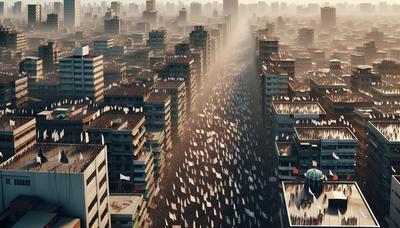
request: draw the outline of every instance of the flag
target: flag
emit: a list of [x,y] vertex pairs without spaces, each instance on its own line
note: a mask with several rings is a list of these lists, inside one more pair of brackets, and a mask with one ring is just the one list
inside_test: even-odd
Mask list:
[[1,151],[0,153],[0,157],[3,158],[5,157],[3,155]]
[[335,174],[333,174],[333,178],[332,176],[333,181],[337,181],[339,179],[337,175]]
[[101,134],[101,144],[104,145],[105,145],[105,139],[103,134]]
[[83,160],[83,155],[80,151],[79,156],[79,160]]
[[332,171],[330,169],[329,171],[329,175],[332,176],[334,175]]
[[64,128],[60,133],[59,139],[60,138],[61,140],[64,136]]
[[47,128],[43,133],[43,140],[46,140],[47,138]]
[[83,142],[83,132],[81,132],[80,137],[80,142]]
[[299,173],[299,169],[296,168],[292,170],[292,172],[294,175],[298,175]]
[[339,160],[340,159],[339,156],[338,156],[333,152],[332,151],[332,156],[333,156],[335,160]]
[[36,156],[36,162],[41,164],[41,157],[40,156]]
[[317,167],[317,161],[313,160],[312,161],[312,167]]
[[88,132],[85,132],[85,142],[88,143],[89,143],[89,136]]
[[122,174],[120,174],[120,180],[123,180],[130,181],[130,177],[128,176],[126,176]]
[[15,126],[15,121],[14,121],[10,119],[9,123],[11,127],[12,126]]

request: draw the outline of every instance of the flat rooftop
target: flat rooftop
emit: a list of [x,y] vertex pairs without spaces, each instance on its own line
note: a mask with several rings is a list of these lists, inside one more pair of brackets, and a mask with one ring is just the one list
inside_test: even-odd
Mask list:
[[160,81],[156,83],[155,87],[159,89],[176,89],[185,87],[184,81],[176,81],[170,80],[172,81]]
[[390,115],[399,115],[400,113],[400,105],[377,105],[377,106],[373,108],[381,114]]
[[126,84],[119,86],[112,87],[111,89],[105,92],[105,96],[147,96],[149,93],[150,92],[148,88],[138,85],[134,84],[136,83],[132,83],[130,84]]
[[145,102],[148,103],[161,103],[168,102],[169,99],[170,101],[170,95],[160,92],[158,93],[151,93],[147,101]]
[[303,141],[316,140],[357,140],[356,136],[351,132],[349,128],[345,127],[295,127],[295,132],[299,140]]
[[[324,182],[323,190],[321,195],[315,194],[315,199],[309,192],[309,190],[304,188],[304,183],[300,181],[283,181],[282,185],[287,213],[289,218],[289,223],[291,227],[380,227],[374,215],[358,186],[355,182],[337,182]],[[340,209],[334,205],[329,205],[330,199],[338,199],[338,198],[347,200],[347,209]],[[347,220],[353,219],[353,222],[344,223],[343,218]],[[308,220],[309,216],[316,220]]]
[[[7,115],[2,115],[4,116],[0,116],[0,131],[12,131],[35,119],[34,117],[26,117]],[[10,120],[14,121],[15,125],[13,126],[10,125]]]
[[357,93],[331,93],[326,95],[326,97],[333,103],[369,103],[373,104],[373,100],[370,98],[364,95]]
[[137,208],[142,205],[143,201],[143,196],[140,194],[110,194],[109,198],[110,212],[111,215],[116,214],[132,214],[137,211]]
[[392,87],[394,86],[376,86],[372,88],[374,90],[378,93],[382,95],[395,96],[399,96],[400,94],[400,88]]
[[[100,145],[72,144],[36,144],[34,147],[20,154],[15,155],[2,164],[0,165],[0,169],[7,170],[20,170],[34,172],[46,172],[69,173],[82,173],[87,167],[104,148],[104,146]],[[68,163],[61,163],[59,160],[59,155],[62,150],[68,160]],[[38,154],[42,154],[46,157],[42,159],[41,165],[37,162],[36,158]]]
[[131,130],[135,128],[139,125],[144,123],[144,114],[140,113],[129,113],[125,114],[124,112],[120,111],[107,111],[109,112],[102,113],[99,117],[92,121],[92,122],[88,127],[88,129],[101,129],[124,130]]
[[39,115],[46,115],[46,119],[49,120],[79,120],[92,119],[94,114],[98,111],[98,110],[86,104],[60,104],[60,105],[56,107],[51,110],[45,111],[40,112]]
[[318,86],[330,86],[341,87],[345,87],[346,85],[346,83],[345,83],[341,80],[336,77],[332,76],[327,76],[323,77],[314,77],[310,79],[315,82]]
[[400,142],[400,121],[371,121],[370,124],[386,139],[390,142]]
[[400,83],[400,75],[384,75],[382,78],[382,82],[393,85],[399,85]]
[[284,53],[275,53],[270,56],[270,60],[273,61],[295,61],[295,60],[290,54],[286,53],[282,52]]
[[322,107],[318,102],[310,101],[274,101],[273,104],[273,108],[277,114],[289,114],[300,115],[321,114],[326,114],[325,110]]
[[293,81],[289,81],[289,86],[293,91],[298,92],[309,92],[310,90],[310,84],[307,82],[301,82],[297,80],[291,80]]
[[277,142],[275,143],[278,154],[278,156],[288,156],[292,155],[292,143],[288,142]]

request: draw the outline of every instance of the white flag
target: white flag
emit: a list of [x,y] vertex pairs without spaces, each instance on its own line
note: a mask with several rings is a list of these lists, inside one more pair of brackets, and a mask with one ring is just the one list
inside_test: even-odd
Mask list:
[[126,176],[122,174],[120,174],[120,180],[123,180],[130,181],[130,177],[128,176]]
[[11,127],[12,126],[15,126],[15,121],[14,121],[10,119],[9,123]]
[[340,159],[339,156],[337,156],[333,151],[332,153],[332,157],[333,155],[334,159],[339,160]]
[[105,145],[105,139],[103,134],[101,134],[101,144],[104,145]]
[[85,132],[85,142],[88,143],[89,143],[89,136],[88,132]]
[[36,157],[36,162],[41,164],[41,157],[37,156]]
[[0,153],[0,157],[3,158],[5,157],[3,155],[1,151]]
[[79,160],[83,160],[83,155],[80,151],[79,156]]

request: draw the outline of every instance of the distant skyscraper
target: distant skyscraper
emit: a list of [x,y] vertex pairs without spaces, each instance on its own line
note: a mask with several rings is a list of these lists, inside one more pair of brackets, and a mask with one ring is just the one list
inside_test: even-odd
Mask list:
[[0,1],[0,16],[6,16],[7,13],[6,12],[8,7],[7,2],[6,0],[2,1]]
[[321,26],[324,28],[328,28],[335,27],[336,25],[336,8],[334,7],[322,7],[321,10]]
[[179,24],[183,25],[187,23],[187,12],[185,8],[183,8],[179,11],[178,22]]
[[191,18],[197,18],[201,17],[202,13],[202,4],[198,2],[192,2],[190,6],[190,10]]
[[41,22],[41,5],[39,4],[29,4],[28,7],[28,25],[33,26]]
[[121,6],[121,2],[117,1],[113,1],[112,3],[111,1],[111,10],[117,15],[121,14],[120,13]]
[[62,15],[63,8],[63,4],[60,2],[54,2],[53,5],[53,9],[54,13],[59,14],[57,15]]
[[190,33],[190,44],[192,48],[198,48],[202,50],[203,54],[203,65],[204,69],[203,72],[206,76],[209,71],[211,63],[210,64],[211,56],[211,37],[208,31],[206,30],[205,30],[204,26],[195,26],[194,30]]
[[48,14],[47,17],[46,23],[47,29],[51,30],[52,31],[57,31],[58,29],[58,14],[52,13],[50,14]]
[[114,16],[114,17],[107,19],[104,20],[104,26],[106,35],[107,34],[113,35],[117,35],[120,34],[120,28],[121,20],[117,17],[119,16]]
[[22,1],[18,1],[14,3],[13,10],[12,10],[14,15],[17,16],[21,14],[22,12]]
[[64,26],[66,26],[68,28],[72,28],[79,27],[80,25],[80,0],[64,0]]
[[237,17],[238,13],[238,9],[239,1],[237,0],[223,0],[223,13],[226,17],[226,15],[231,15],[235,20]]

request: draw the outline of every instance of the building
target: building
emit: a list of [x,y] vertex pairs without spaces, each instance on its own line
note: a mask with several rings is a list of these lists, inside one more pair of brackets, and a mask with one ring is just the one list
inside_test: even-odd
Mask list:
[[173,141],[178,140],[183,136],[184,130],[184,124],[186,121],[186,107],[187,103],[186,99],[186,89],[184,81],[160,81],[155,84],[155,89],[159,91],[170,95],[171,99],[171,119],[172,139]]
[[35,26],[41,23],[42,13],[42,9],[40,4],[28,4],[28,25],[31,26]]
[[52,31],[57,32],[59,28],[58,14],[52,13],[48,14],[47,13],[46,28],[50,31]]
[[103,55],[93,55],[89,53],[89,46],[83,46],[75,49],[73,56],[68,57],[61,59],[59,64],[60,68],[60,94],[68,98],[83,98],[87,97],[93,99],[95,102],[99,102],[103,101],[104,85],[104,72]]
[[322,119],[326,117],[326,112],[318,102],[314,101],[272,101],[272,120],[275,136],[281,137],[283,133],[283,138],[290,137],[293,135],[296,122],[304,121],[308,121]]
[[80,27],[80,16],[81,12],[80,7],[80,0],[64,0],[63,6],[64,8],[64,26],[68,28],[75,29],[76,27]]
[[212,54],[211,51],[211,38],[210,33],[206,30],[205,30],[204,26],[199,25],[194,27],[194,30],[190,33],[189,37],[190,43],[191,48],[197,48],[202,50],[203,52],[203,62],[202,64],[204,68],[203,75],[200,76],[207,76],[212,66],[211,59]]
[[164,140],[165,150],[168,151],[172,149],[171,128],[171,98],[168,94],[162,93],[150,93],[150,97],[146,100],[143,108],[146,120],[146,128],[148,132],[157,132],[162,131],[164,134]]
[[347,85],[343,80],[333,76],[315,76],[317,77],[312,77],[310,80],[310,94],[312,97],[321,99],[325,94],[328,94],[342,92],[346,89]]
[[294,144],[294,148],[298,156],[298,168],[300,174],[304,174],[306,171],[314,166],[316,161],[318,166],[326,176],[330,176],[334,179],[337,178],[343,180],[350,180],[354,179],[355,171],[355,159],[358,142],[358,140],[354,134],[346,127],[322,126],[314,127],[295,127]]
[[43,79],[43,60],[39,58],[35,57],[28,57],[19,63],[19,72],[28,76],[28,80],[31,81],[36,81],[42,79]]
[[390,207],[389,214],[385,217],[385,221],[387,222],[389,228],[393,228],[400,227],[400,207],[399,209],[400,201],[400,176],[398,175],[393,175],[391,178],[391,186],[390,203]]
[[94,51],[99,54],[103,54],[103,55],[107,53],[108,49],[114,46],[114,39],[112,38],[106,38],[102,39],[97,39],[93,41]]
[[284,227],[295,228],[306,227],[326,228],[324,227],[337,228],[345,227],[347,228],[354,227],[379,228],[380,226],[356,182],[350,181],[324,181],[324,176],[321,171],[315,169],[311,169],[307,171],[304,182],[298,181],[282,181],[284,213],[283,217]]
[[223,15],[226,16],[230,15],[234,20],[238,19],[239,0],[223,0]]
[[9,208],[2,212],[0,218],[0,223],[5,227],[31,227],[34,223],[34,226],[41,227],[81,227],[81,223],[80,218],[72,217],[66,217],[61,211],[63,206],[53,203],[47,202],[42,200],[36,196],[25,195],[21,195],[12,200],[9,205]]
[[378,74],[374,72],[372,67],[367,65],[358,65],[352,72],[350,80],[350,85],[353,92],[363,91],[366,92],[370,92],[371,90],[372,85],[375,84],[379,83],[382,81],[382,77]]
[[362,93],[356,93],[343,92],[339,93],[331,93],[326,95],[322,101],[323,106],[330,116],[335,117],[342,115],[347,116],[351,116],[356,108],[372,108],[374,105],[374,100]]
[[264,86],[265,93],[265,99],[267,104],[270,104],[275,97],[282,96],[286,96],[288,93],[288,83],[289,77],[288,73],[284,70],[280,68],[272,66],[263,65],[262,70],[262,78]]
[[157,23],[158,15],[156,8],[156,4],[155,0],[146,0],[146,8],[143,12],[142,19],[149,23],[151,27],[156,27]]
[[25,76],[0,76],[0,108],[4,109],[4,108],[8,106],[13,107],[17,107],[23,104],[28,101],[28,78]]
[[48,72],[53,71],[56,69],[56,64],[58,64],[59,59],[60,51],[55,41],[49,41],[47,44],[43,44],[38,47],[38,55],[41,60],[42,58],[43,64],[43,68],[44,72]]
[[139,108],[143,107],[145,103],[148,99],[150,95],[149,89],[145,87],[136,85],[134,82],[129,84],[122,84],[118,87],[113,87],[106,92],[104,100],[104,105],[114,106],[116,105],[124,107],[135,108]]
[[297,155],[293,149],[292,143],[290,142],[280,142],[276,141],[274,144],[274,149],[277,157],[278,163],[278,171],[277,169],[279,179],[282,180],[295,180],[298,178],[297,171],[298,160]]
[[111,18],[106,18],[104,21],[104,28],[105,34],[114,35],[118,35],[120,34],[121,20],[118,16],[115,16]]
[[261,69],[261,64],[264,62],[269,61],[271,56],[276,53],[279,53],[279,40],[277,37],[269,36],[261,36],[256,38],[256,47],[258,59],[258,65]]
[[110,222],[108,193],[108,182],[107,151],[106,147],[97,145],[53,144],[37,144],[37,145],[21,154],[16,155],[0,165],[0,173],[2,182],[0,186],[2,194],[1,200],[1,212],[7,209],[11,202],[17,197],[21,195],[30,195],[39,197],[43,200],[57,204],[62,205],[62,212],[70,216],[81,218],[81,225],[84,227],[106,227]]
[[0,117],[0,151],[2,155],[0,159],[0,163],[14,155],[19,154],[27,150],[31,147],[36,143],[36,123],[35,118],[31,117],[25,117],[8,115],[4,115]]
[[400,156],[398,152],[400,148],[400,137],[399,139],[400,122],[396,120],[383,120],[381,121],[370,121],[368,126],[369,132],[368,131],[367,170],[367,175],[366,186],[368,190],[367,195],[371,202],[374,210],[377,214],[378,219],[382,222],[385,215],[389,214],[390,208],[390,198],[391,190],[390,186],[391,182],[391,176],[399,172]]
[[334,7],[322,7],[320,13],[321,11],[321,27],[327,29],[331,28],[336,26],[336,8]]
[[0,47],[2,47],[8,49],[19,51],[23,51],[28,48],[27,47],[27,38],[25,34],[17,31],[13,29],[0,26]]
[[168,39],[167,30],[152,30],[149,34],[148,46],[156,52],[164,53],[167,51],[168,47]]
[[313,45],[314,41],[314,30],[315,29],[306,27],[307,28],[300,28],[298,31],[298,41],[299,45],[306,47],[310,47]]
[[150,150],[152,151],[153,160],[154,166],[154,177],[157,185],[157,187],[160,180],[163,175],[163,171],[165,166],[166,153],[165,142],[165,135],[163,131],[155,131],[147,133],[145,147]]
[[289,81],[288,94],[291,97],[306,97],[310,96],[310,83],[307,81],[301,81],[297,79],[295,79]]
[[146,227],[146,221],[148,218],[146,203],[144,199],[142,194],[130,193],[123,193],[119,194],[115,193],[110,195],[109,200],[110,213],[111,217],[111,227],[129,228],[133,228]]
[[275,53],[270,56],[268,61],[267,62],[268,65],[274,68],[279,68],[285,71],[290,77],[294,77],[295,75],[295,59],[290,55],[286,53]]
[[61,2],[54,2],[53,5],[53,10],[55,14],[62,15],[63,13],[63,3]]
[[187,113],[191,112],[194,105],[195,100],[197,97],[197,91],[198,87],[197,83],[196,72],[193,66],[194,62],[193,57],[183,56],[174,56],[167,58],[167,63],[160,68],[161,69],[156,69],[160,78],[170,81],[185,81],[187,103],[186,108]]
[[179,25],[184,26],[186,25],[187,21],[187,12],[185,8],[181,8],[183,9],[179,10],[179,14],[177,18],[177,21]]
[[[86,104],[62,104],[59,102],[60,105],[49,110],[43,111],[37,114],[37,129],[39,134],[38,139],[39,142],[49,142],[72,143],[78,144],[84,142],[87,138],[84,133],[87,129],[90,124],[96,117],[100,115],[98,110]],[[58,140],[54,139],[56,134],[58,135]],[[61,133],[63,136],[62,138],[60,135]]]
[[[145,119],[143,114],[135,113],[137,114],[108,111],[104,113],[90,124],[88,130],[90,142],[96,144],[106,144],[108,149],[109,183],[111,192],[130,192],[143,193],[146,199],[151,199],[154,192],[154,180],[153,159],[151,155],[151,151],[146,150],[144,146],[146,139]],[[143,173],[136,169],[135,164],[142,161],[148,169],[141,170]],[[121,174],[129,178],[129,180],[121,180]]]
[[111,10],[117,15],[119,15],[121,12],[120,13],[121,9],[121,2],[119,1],[112,1],[111,4]]
[[193,20],[198,19],[202,17],[202,4],[198,2],[191,2],[190,7],[190,12],[192,21]]

